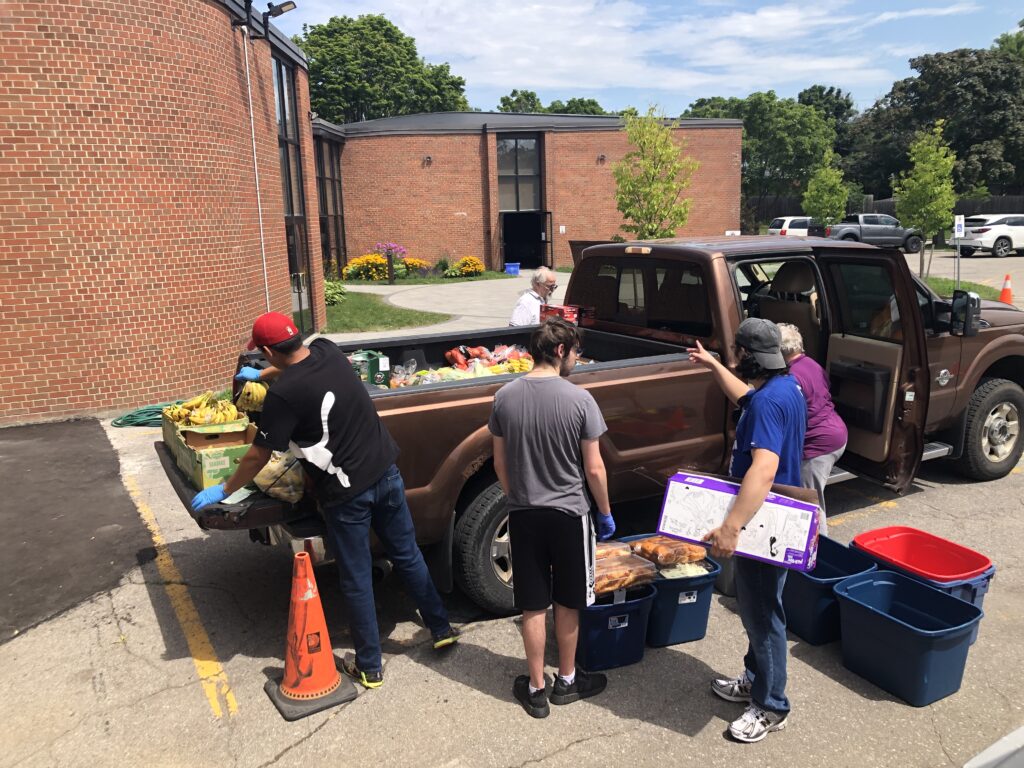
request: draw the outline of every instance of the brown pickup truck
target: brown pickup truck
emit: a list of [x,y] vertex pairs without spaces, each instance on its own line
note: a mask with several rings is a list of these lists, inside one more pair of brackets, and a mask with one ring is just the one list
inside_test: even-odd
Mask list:
[[[1024,409],[1024,312],[959,291],[952,301],[940,298],[911,274],[901,253],[860,244],[809,238],[730,237],[703,241],[673,240],[600,245],[586,249],[569,282],[565,303],[594,307],[597,315],[585,332],[584,355],[596,362],[576,368],[570,379],[594,394],[609,427],[601,442],[613,503],[660,496],[664,487],[653,479],[680,467],[717,473],[725,470],[732,439],[731,407],[703,367],[690,363],[684,349],[698,339],[732,366],[736,361],[730,344],[736,327],[748,315],[796,324],[803,333],[807,353],[827,368],[837,408],[850,428],[849,447],[831,482],[863,475],[901,492],[910,484],[921,460],[948,456],[971,478],[990,479],[1006,475],[1021,456],[1020,419]],[[371,392],[372,400],[401,449],[400,461],[419,538],[440,586],[450,586],[453,577],[480,606],[500,613],[511,608],[512,565],[503,495],[494,475],[487,422],[494,394],[513,374]],[[310,505],[295,507],[258,495],[240,505],[213,505],[193,515],[204,529],[249,529],[253,540],[322,553],[322,523]],[[340,345],[345,352],[359,347],[383,351],[394,365],[414,358],[418,365],[443,365],[443,352],[453,346],[525,343],[531,328],[503,329]],[[166,472],[184,502],[194,493],[163,451]],[[244,355],[238,364],[262,365],[258,356]]]

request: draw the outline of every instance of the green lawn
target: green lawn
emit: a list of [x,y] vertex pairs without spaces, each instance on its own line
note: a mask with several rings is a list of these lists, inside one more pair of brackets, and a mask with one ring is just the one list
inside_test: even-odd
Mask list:
[[431,325],[449,320],[452,316],[445,314],[419,311],[394,306],[385,302],[382,298],[374,294],[349,292],[341,304],[327,307],[327,323],[323,333],[337,333],[388,330]]
[[[432,275],[409,278],[396,278],[395,285],[413,285],[467,282],[502,279],[509,279],[514,276],[502,272],[492,271],[486,271],[481,275],[471,277],[451,278],[446,278],[436,275]],[[357,280],[353,279],[341,281],[343,285],[387,285],[386,281]]]
[[[986,299],[997,300],[1000,292],[997,288],[977,283],[965,281],[961,280],[960,285],[963,290],[976,292],[981,298]],[[951,297],[955,286],[955,281],[949,278],[935,277],[929,277],[926,281],[931,288],[942,297]]]

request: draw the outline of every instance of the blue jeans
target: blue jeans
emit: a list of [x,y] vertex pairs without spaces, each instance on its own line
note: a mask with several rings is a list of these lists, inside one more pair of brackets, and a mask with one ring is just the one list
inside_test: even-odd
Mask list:
[[447,612],[432,580],[416,541],[412,520],[405,496],[404,482],[397,467],[392,464],[376,483],[363,492],[347,500],[322,506],[336,557],[342,593],[346,602],[358,669],[365,672],[379,671],[382,667],[381,648],[372,583],[372,560],[369,539],[370,527],[381,541],[396,571],[400,574],[426,625],[433,635],[442,634],[450,628]]
[[791,705],[785,694],[787,678],[787,653],[786,623],[782,599],[787,570],[738,556],[735,561],[735,578],[739,613],[748,638],[748,650],[744,658],[746,670],[752,681],[752,702],[766,710],[778,713],[788,713]]

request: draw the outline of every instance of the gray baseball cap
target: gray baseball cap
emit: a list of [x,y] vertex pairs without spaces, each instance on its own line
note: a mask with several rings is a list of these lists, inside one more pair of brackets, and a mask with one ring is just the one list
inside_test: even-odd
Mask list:
[[748,318],[739,325],[735,337],[736,345],[742,347],[752,354],[757,362],[766,370],[778,370],[786,367],[785,359],[780,350],[781,340],[780,330],[774,322],[761,318]]

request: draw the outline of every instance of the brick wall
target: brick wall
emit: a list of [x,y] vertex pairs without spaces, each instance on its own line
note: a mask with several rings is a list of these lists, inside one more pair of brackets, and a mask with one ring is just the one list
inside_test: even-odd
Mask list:
[[[220,3],[182,0],[65,0],[58,2],[17,2],[0,5],[0,408],[0,425],[135,407],[228,386],[235,359],[247,338],[252,318],[266,310],[241,31],[231,29],[229,14]],[[269,47],[265,41],[255,41],[250,54],[271,308],[291,311]],[[305,78],[299,80],[308,205],[316,227],[315,183]],[[319,238],[310,236],[311,258],[319,265]]]
[[[379,240],[394,240],[409,248],[410,254],[434,263],[443,255],[451,260],[467,254],[482,256],[490,268],[500,268],[500,257],[496,134],[487,135],[389,136],[347,138],[342,157],[342,165],[346,242],[349,259],[366,252]],[[569,240],[608,239],[618,231],[623,219],[616,208],[612,167],[629,149],[623,131],[551,132],[544,134],[545,206],[551,211],[556,265],[571,265]],[[692,199],[689,222],[679,235],[719,235],[739,228],[741,128],[679,128],[677,134],[686,151],[700,162],[686,195]],[[565,234],[559,234],[559,226],[566,226]]]
[[434,263],[442,256],[452,262],[465,255],[485,256],[488,234],[483,224],[486,188],[481,163],[483,137],[478,135],[447,135],[443,136],[388,136],[347,138],[342,153],[342,183],[344,206],[346,248],[349,260],[372,250],[377,242],[394,241],[406,247],[410,255]]

